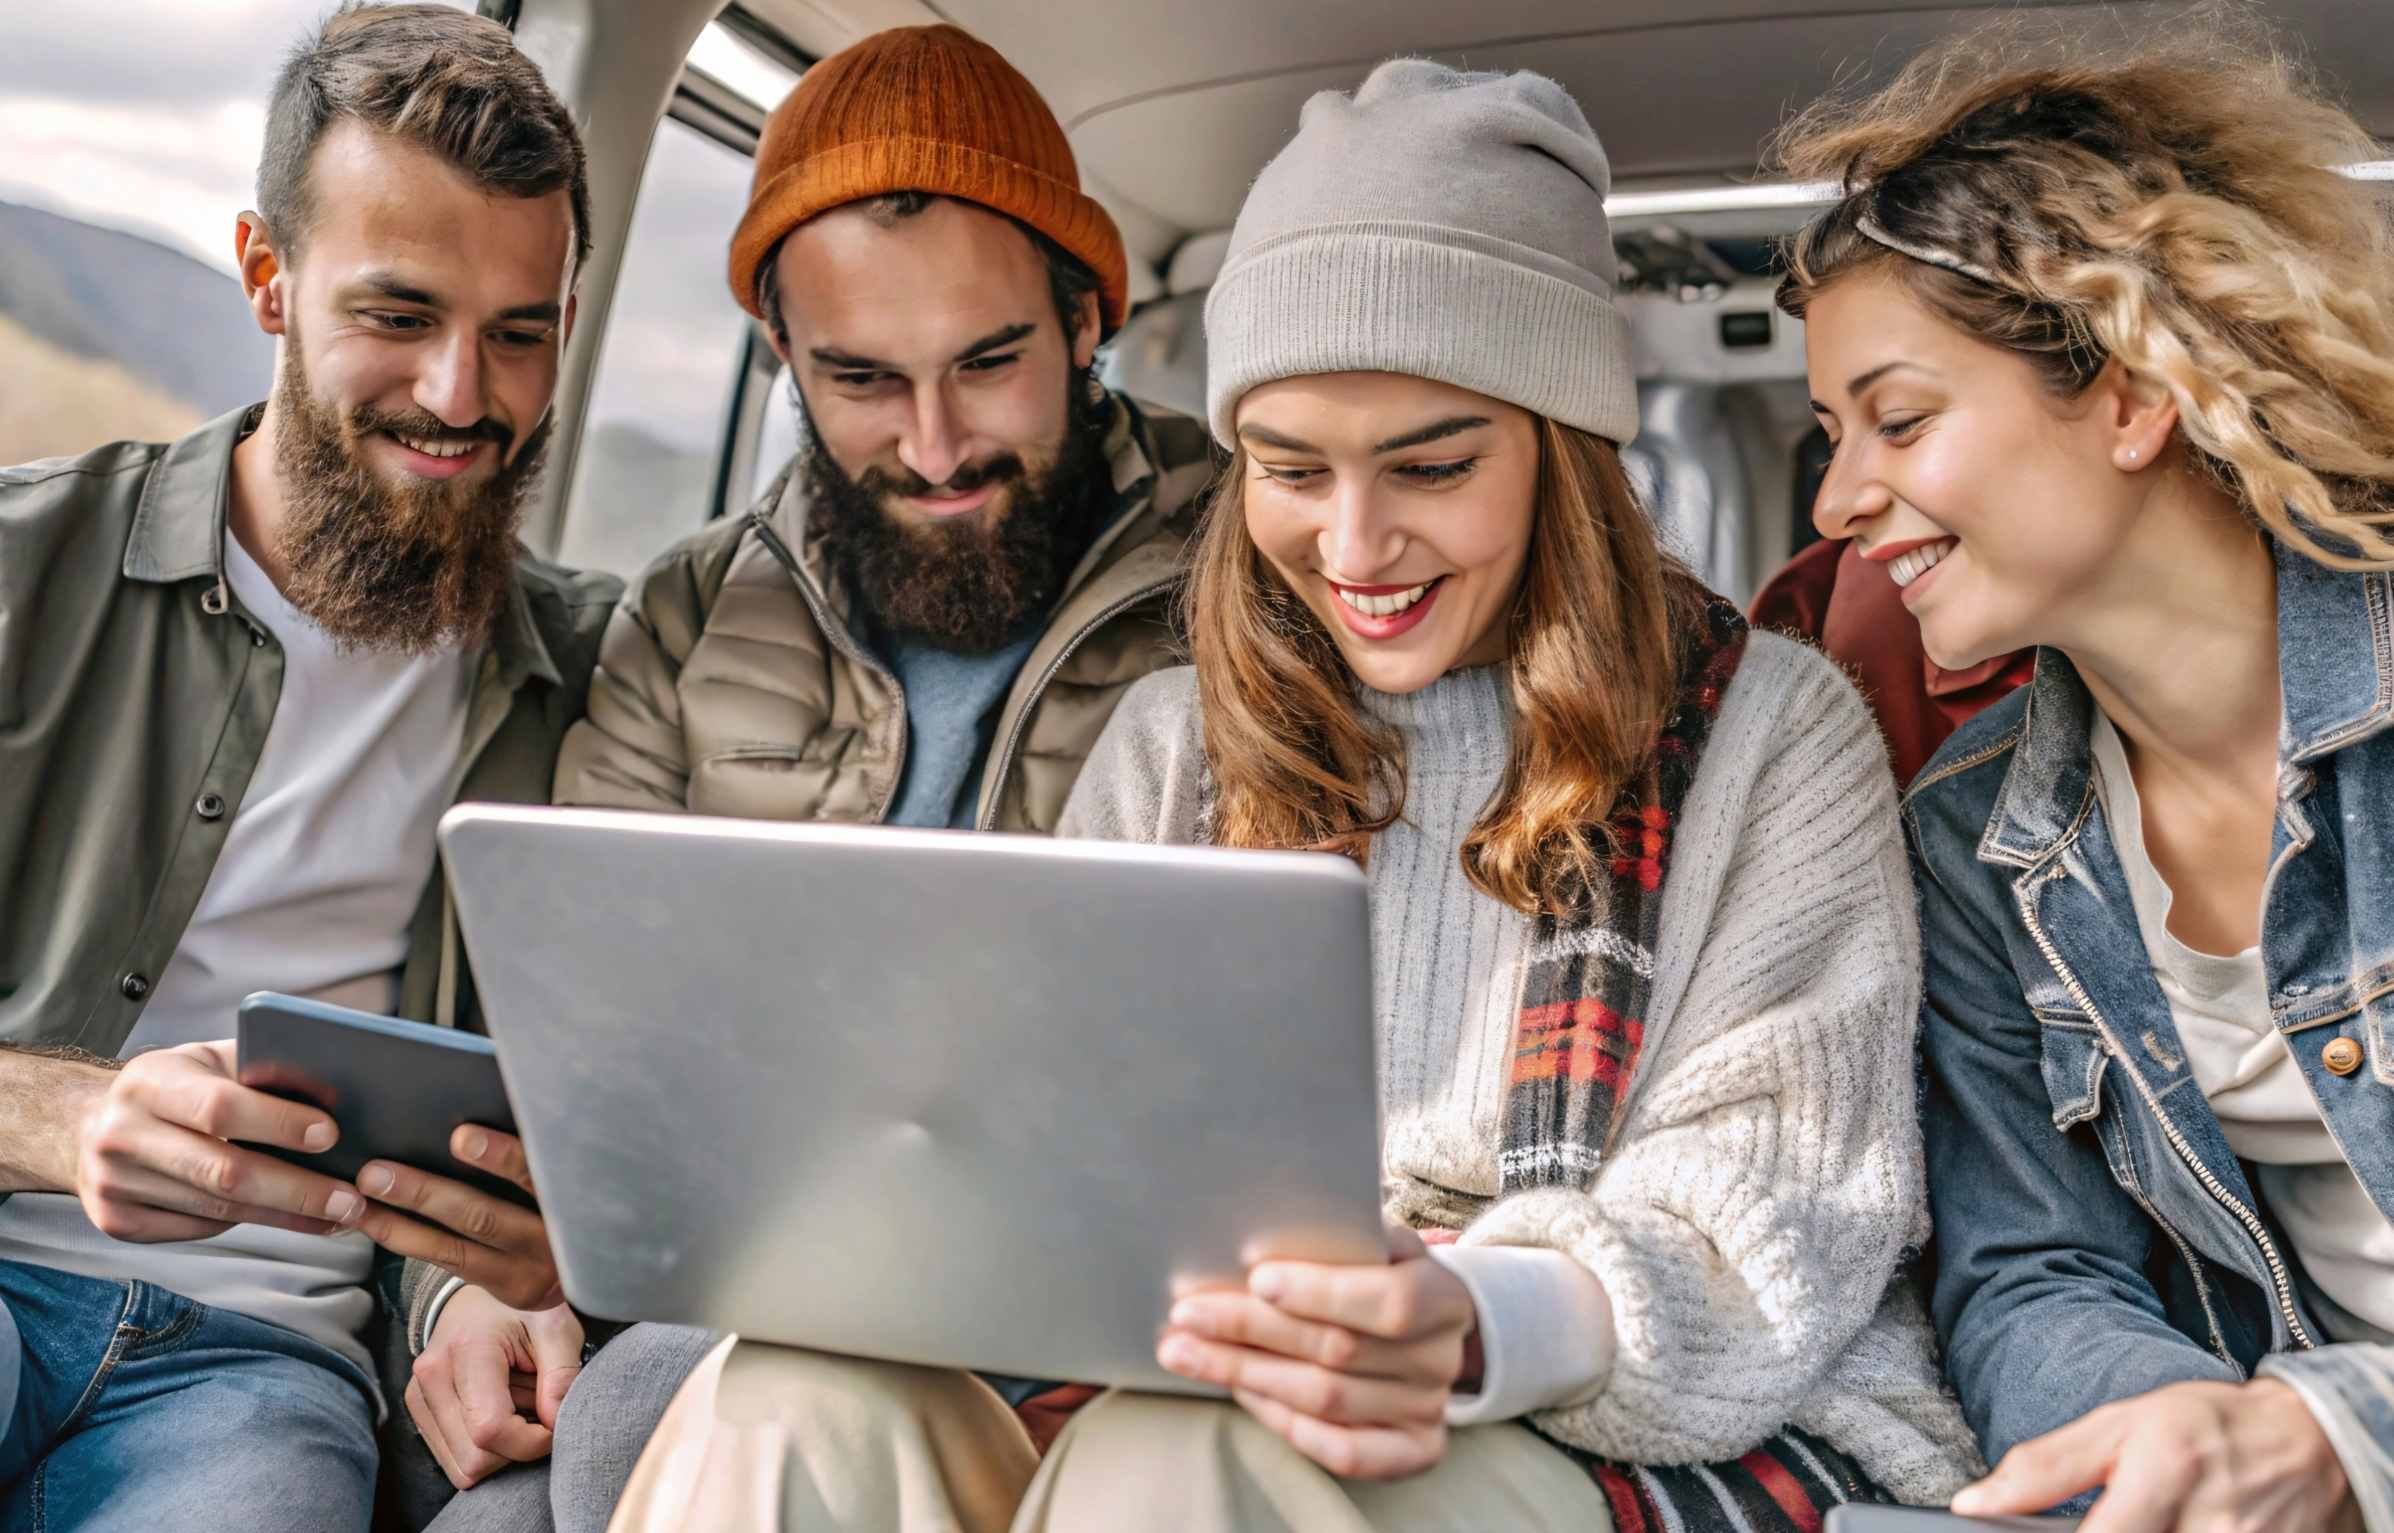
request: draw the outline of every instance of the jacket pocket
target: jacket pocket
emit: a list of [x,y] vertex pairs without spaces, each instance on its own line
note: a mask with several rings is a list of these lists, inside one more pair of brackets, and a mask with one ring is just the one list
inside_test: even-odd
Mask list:
[[2057,1129],[2064,1130],[2097,1117],[2100,1110],[2100,1081],[2108,1059],[2094,1026],[2080,1013],[2043,1007],[2031,1008],[2040,1023],[2042,1075],[2052,1109],[2052,1121]]

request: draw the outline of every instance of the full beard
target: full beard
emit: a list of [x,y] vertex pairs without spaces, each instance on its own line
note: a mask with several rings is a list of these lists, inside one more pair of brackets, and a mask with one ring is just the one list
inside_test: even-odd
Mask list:
[[[288,338],[276,390],[276,460],[285,506],[276,546],[289,572],[283,595],[344,649],[419,654],[450,645],[476,645],[488,639],[508,598],[523,506],[544,465],[550,422],[545,416],[510,459],[504,458],[513,434],[491,419],[461,432],[427,413],[358,408],[344,418],[312,396],[295,336]],[[394,484],[367,464],[362,455],[367,437],[384,431],[437,440],[490,439],[503,459],[500,468],[478,483],[431,480]]]
[[[1078,373],[1070,379],[1065,433],[1054,462],[1036,473],[1010,452],[967,465],[937,487],[915,475],[892,475],[876,467],[851,477],[809,429],[799,471],[809,499],[809,529],[879,632],[961,654],[989,654],[1018,639],[1053,610],[1072,572],[1113,513],[1114,499],[1103,443],[1109,412],[1107,400]],[[924,526],[903,520],[888,502],[941,489],[965,493],[991,484],[1000,487],[987,510]]]

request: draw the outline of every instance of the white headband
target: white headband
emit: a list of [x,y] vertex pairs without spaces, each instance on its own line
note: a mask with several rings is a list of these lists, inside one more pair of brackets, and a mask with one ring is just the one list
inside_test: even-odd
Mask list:
[[1990,269],[1951,252],[1899,238],[1885,230],[1870,213],[1864,212],[1857,215],[1856,226],[1863,235],[1882,246],[1927,264],[1968,276],[1983,283],[2010,291],[2016,291],[2015,287]]

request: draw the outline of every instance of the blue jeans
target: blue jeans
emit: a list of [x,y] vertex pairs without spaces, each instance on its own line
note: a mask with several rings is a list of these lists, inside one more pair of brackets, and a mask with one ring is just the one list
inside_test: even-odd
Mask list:
[[373,1407],[366,1375],[341,1356],[291,1331],[196,1303],[150,1284],[87,1278],[24,1263],[0,1261],[0,1527],[39,1533],[196,1527],[236,1528],[247,1533],[363,1533],[370,1521],[376,1462]]

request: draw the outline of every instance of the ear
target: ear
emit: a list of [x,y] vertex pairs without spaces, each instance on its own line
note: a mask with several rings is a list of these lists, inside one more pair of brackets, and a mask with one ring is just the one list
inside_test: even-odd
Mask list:
[[2124,473],[2140,472],[2162,461],[2181,419],[2175,396],[2156,379],[2124,368],[2114,359],[2110,365],[2113,375],[2105,381],[2102,400],[2114,466]]
[[771,325],[759,319],[756,323],[772,351],[791,372],[796,372],[791,357],[789,341],[785,333],[777,333]]
[[1093,364],[1095,352],[1102,338],[1101,312],[1097,294],[1081,294],[1071,336],[1074,371],[1085,371]]
[[244,292],[261,331],[278,337],[286,334],[287,273],[261,216],[246,210],[237,220],[235,239],[236,264]]
[[559,333],[559,348],[560,355],[570,342],[577,313],[578,293],[569,290],[561,314]]

